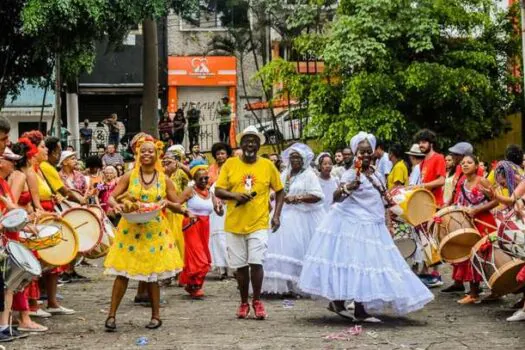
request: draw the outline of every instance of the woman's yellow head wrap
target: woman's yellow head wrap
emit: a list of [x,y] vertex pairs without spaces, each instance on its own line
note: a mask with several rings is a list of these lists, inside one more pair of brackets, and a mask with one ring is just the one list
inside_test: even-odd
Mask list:
[[193,160],[190,164],[190,173],[192,177],[193,178],[194,178],[196,173],[201,170],[205,170],[207,171],[209,167],[207,163],[205,161],[201,160]]
[[135,166],[137,169],[140,168],[141,163],[140,158],[140,150],[143,145],[148,143],[153,145],[155,149],[155,169],[160,172],[163,172],[164,170],[161,163],[161,159],[163,155],[164,151],[164,145],[162,141],[156,139],[149,135],[146,135],[139,138],[135,143],[135,149],[134,149],[136,156],[136,162]]

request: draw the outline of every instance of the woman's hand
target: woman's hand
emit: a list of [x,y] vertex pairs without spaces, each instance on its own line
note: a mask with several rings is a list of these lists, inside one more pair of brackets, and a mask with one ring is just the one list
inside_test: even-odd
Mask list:
[[490,200],[494,200],[495,196],[496,198],[496,192],[495,194],[494,188],[490,187],[488,188],[483,186],[479,186],[481,192]]
[[120,203],[117,203],[114,207],[113,205],[113,210],[115,214],[122,214],[124,211],[124,205]]
[[287,204],[295,204],[297,201],[297,197],[295,196],[287,196],[284,198],[284,202]]
[[472,218],[476,218],[475,217],[479,212],[479,210],[475,208],[466,208],[466,211],[468,215]]
[[12,200],[7,196],[1,196],[0,194],[0,200],[5,206],[8,210],[13,210],[18,208],[18,206],[14,204]]
[[343,185],[347,192],[348,191],[353,191],[359,188],[359,187],[361,183],[358,179],[355,180],[347,184]]

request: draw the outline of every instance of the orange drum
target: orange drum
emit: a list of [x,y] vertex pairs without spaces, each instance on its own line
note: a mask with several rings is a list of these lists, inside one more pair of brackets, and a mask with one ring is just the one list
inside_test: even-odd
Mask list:
[[491,243],[488,236],[486,236],[476,243],[472,249],[472,256],[471,261],[473,266],[483,278],[494,294],[501,296],[510,293],[515,293],[525,286],[525,283],[518,283],[515,278],[519,272],[525,265],[525,261],[512,257],[496,245]]
[[468,215],[465,209],[456,206],[452,206],[440,210],[436,214],[430,228],[433,233],[434,237],[438,243],[438,249],[441,259],[449,263],[460,263],[469,259],[471,255],[472,248],[481,238],[472,218]]
[[78,240],[76,232],[72,226],[67,221],[60,219],[49,217],[44,219],[40,223],[43,225],[55,226],[59,228],[61,233],[61,240],[57,245],[43,249],[38,250],[38,257],[42,260],[43,268],[46,270],[50,268],[66,265],[73,261],[78,252]]

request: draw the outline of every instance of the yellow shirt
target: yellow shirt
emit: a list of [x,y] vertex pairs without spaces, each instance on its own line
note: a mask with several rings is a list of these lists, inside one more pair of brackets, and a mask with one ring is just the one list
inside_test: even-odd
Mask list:
[[392,170],[388,176],[387,181],[388,189],[392,189],[395,185],[397,181],[402,184],[400,185],[407,185],[408,183],[408,170],[403,160],[399,160],[394,166]]
[[44,201],[51,200],[53,196],[53,193],[51,189],[47,183],[42,177],[40,174],[37,174],[37,178],[38,190],[39,198]]
[[58,193],[60,189],[64,187],[64,185],[56,168],[46,161],[45,161],[40,164],[40,169],[43,174],[45,179],[53,191],[53,192]]
[[238,157],[228,158],[222,167],[216,184],[216,188],[221,188],[231,192],[244,193],[251,193],[256,192],[255,198],[243,205],[236,206],[236,201],[227,201],[227,208],[225,222],[225,231],[237,234],[249,234],[261,230],[269,228],[269,210],[270,190],[277,192],[282,190],[283,186],[281,181],[279,172],[270,160],[263,158],[258,158],[256,162],[252,164],[245,163]]

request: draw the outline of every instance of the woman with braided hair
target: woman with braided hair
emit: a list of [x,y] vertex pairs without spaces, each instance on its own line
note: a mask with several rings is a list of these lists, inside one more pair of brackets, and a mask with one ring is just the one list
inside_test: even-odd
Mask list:
[[113,287],[110,310],[105,325],[106,331],[116,331],[116,312],[126,291],[129,279],[145,282],[151,302],[152,312],[151,320],[145,328],[152,329],[159,328],[162,324],[160,317],[160,291],[158,282],[175,276],[181,269],[183,265],[167,220],[165,210],[169,210],[187,215],[187,211],[181,207],[172,182],[164,173],[160,160],[163,152],[163,143],[145,135],[136,142],[136,153],[137,159],[135,167],[120,179],[110,198],[110,204],[116,212],[125,212],[126,197],[141,205],[152,203],[160,204],[161,210],[157,216],[146,223],[138,224],[129,222],[124,216],[120,221],[114,242],[105,260],[105,273],[116,277]]

